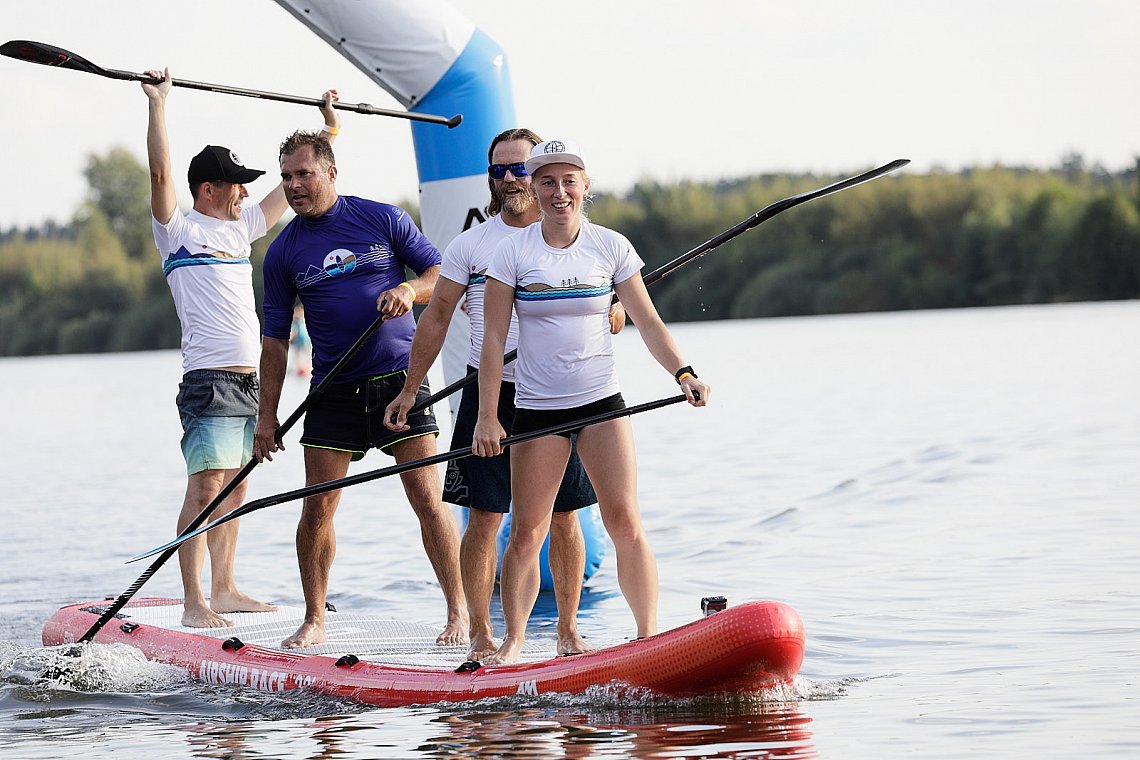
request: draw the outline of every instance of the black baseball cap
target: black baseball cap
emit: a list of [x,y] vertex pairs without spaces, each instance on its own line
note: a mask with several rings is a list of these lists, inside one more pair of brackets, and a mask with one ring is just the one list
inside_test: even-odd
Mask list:
[[214,181],[222,181],[245,185],[266,173],[261,170],[250,169],[244,166],[237,154],[225,147],[208,145],[191,160],[188,171],[188,182],[193,187],[203,182]]

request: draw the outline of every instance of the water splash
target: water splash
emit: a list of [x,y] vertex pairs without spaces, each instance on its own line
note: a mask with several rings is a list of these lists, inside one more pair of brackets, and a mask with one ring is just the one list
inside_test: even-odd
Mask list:
[[9,642],[0,642],[0,681],[19,685],[87,692],[113,692],[128,693],[149,691],[186,682],[189,678],[181,669],[147,660],[139,649],[122,644],[105,644],[95,643],[38,648],[21,648]]
[[837,695],[838,689],[829,689],[797,676],[792,683],[778,683],[762,689],[736,693],[682,697],[662,695],[644,687],[633,686],[619,682],[591,686],[580,693],[553,692],[537,695],[519,695],[491,697],[459,703],[437,703],[435,707],[458,706],[486,711],[533,709],[542,710],[573,708],[596,710],[650,709],[655,712],[681,711],[688,712],[705,708],[718,708],[748,706],[759,708],[766,705],[779,706],[804,700],[819,699],[825,691]]
[[835,700],[846,696],[850,686],[867,681],[872,678],[848,677],[835,680],[818,679],[811,679],[798,675],[795,680],[795,688],[803,701],[826,701]]

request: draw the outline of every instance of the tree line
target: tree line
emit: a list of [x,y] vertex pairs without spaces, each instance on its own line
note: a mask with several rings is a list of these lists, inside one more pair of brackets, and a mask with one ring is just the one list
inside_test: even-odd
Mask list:
[[[1079,155],[1069,155],[1051,170],[996,166],[958,171],[902,172],[793,208],[734,239],[653,287],[654,302],[666,321],[682,321],[1137,298],[1140,292],[1140,166],[1116,173],[1086,165]],[[84,170],[90,197],[71,221],[0,232],[0,355],[12,356],[176,348],[181,340],[178,322],[151,235],[148,172],[126,149],[91,156]],[[776,201],[844,178],[806,174],[770,174],[717,182],[637,183],[627,194],[600,194],[590,202],[589,218],[627,235],[651,271]],[[277,228],[254,245],[255,292],[261,297],[261,260]]]
[[[1140,166],[1114,174],[1097,167],[1086,168],[1079,156],[1071,155],[1050,171],[995,166],[962,171],[900,172],[793,208],[748,231],[659,284],[652,294],[665,319],[682,321],[1137,298],[1140,292]],[[843,178],[807,175],[766,175],[716,183],[639,183],[626,196],[602,196],[594,202],[591,219],[626,233],[651,271],[773,202]]]

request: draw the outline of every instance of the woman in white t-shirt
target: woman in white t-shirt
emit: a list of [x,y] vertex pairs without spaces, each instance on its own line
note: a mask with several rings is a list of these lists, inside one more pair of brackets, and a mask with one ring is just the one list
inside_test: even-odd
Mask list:
[[[552,140],[536,145],[525,165],[543,214],[542,219],[499,244],[488,271],[484,297],[484,339],[479,369],[480,415],[473,438],[473,452],[481,457],[497,455],[505,432],[495,416],[502,373],[504,347],[513,307],[519,324],[518,358],[515,369],[517,411],[511,434],[520,434],[626,407],[618,386],[608,316],[612,293],[616,292],[654,358],[674,375],[692,406],[704,406],[710,390],[685,363],[652,303],[639,272],[643,263],[625,236],[587,221],[582,212],[590,186],[581,149],[569,141]],[[539,553],[550,524],[553,503],[571,449],[568,435],[544,437],[512,446],[512,528],[501,571],[501,593],[507,632],[499,649],[484,664],[517,662],[540,584]],[[631,424],[627,416],[582,428],[577,439],[578,452],[597,493],[603,522],[616,548],[619,585],[634,614],[639,638],[655,634],[658,590],[656,562],[641,522],[636,490],[636,464]]]

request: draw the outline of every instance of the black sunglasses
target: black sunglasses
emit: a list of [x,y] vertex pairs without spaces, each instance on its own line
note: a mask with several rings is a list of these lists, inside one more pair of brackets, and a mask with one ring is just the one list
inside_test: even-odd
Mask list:
[[488,167],[488,172],[491,178],[501,180],[505,177],[508,170],[514,177],[519,178],[529,176],[523,161],[518,163],[502,164],[493,164]]

